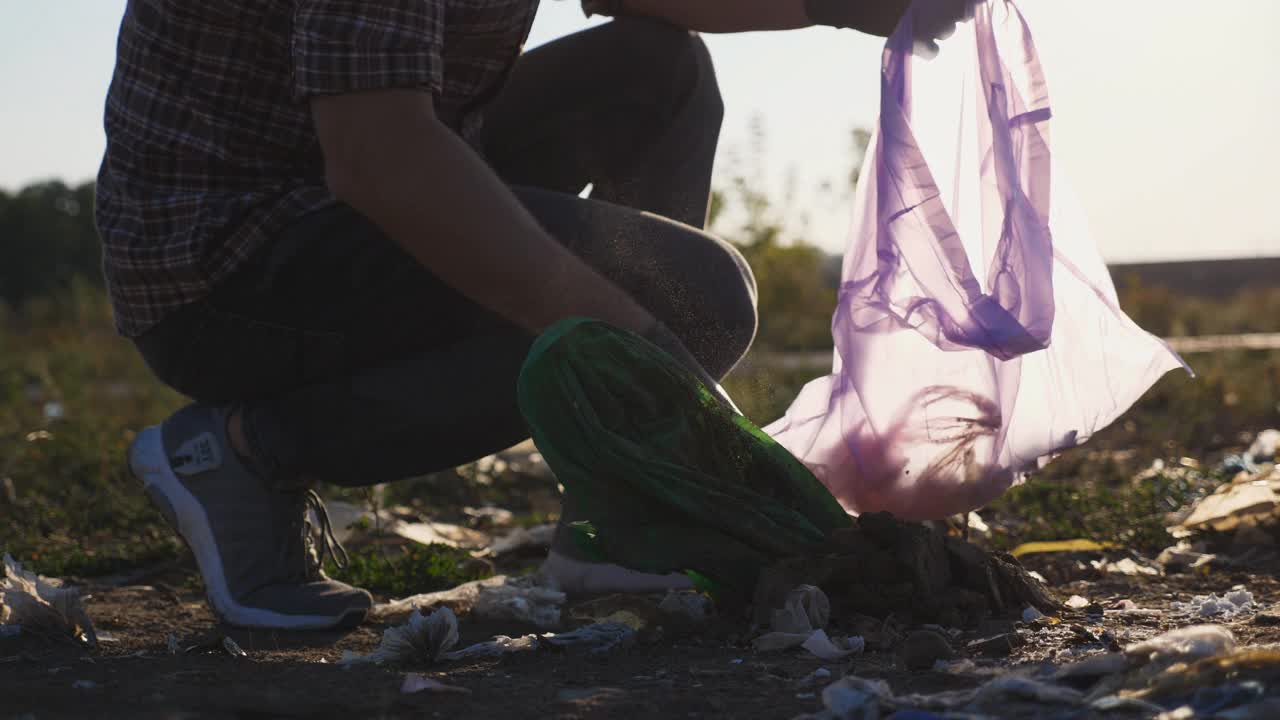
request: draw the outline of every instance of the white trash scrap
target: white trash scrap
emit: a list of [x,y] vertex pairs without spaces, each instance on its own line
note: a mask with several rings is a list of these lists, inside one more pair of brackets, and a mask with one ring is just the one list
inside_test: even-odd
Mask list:
[[438,661],[457,644],[459,638],[457,618],[453,611],[446,607],[435,610],[429,616],[415,610],[405,624],[385,629],[379,648],[367,655],[359,655],[349,650],[344,652],[338,664],[347,665],[366,663],[382,664],[389,662],[403,662],[410,661],[433,662]]
[[607,622],[585,626],[566,633],[545,635],[542,639],[551,646],[566,649],[582,649],[594,655],[607,653],[617,649],[622,649],[634,645],[637,635],[636,630],[626,624],[615,622]]
[[405,623],[385,629],[380,646],[371,654],[361,655],[348,650],[343,653],[339,665],[401,663],[429,663],[497,657],[508,654],[537,650],[544,646],[568,650],[584,650],[592,654],[601,654],[632,646],[636,639],[636,630],[622,623],[596,623],[562,634],[525,635],[515,638],[503,635],[454,651],[459,641],[459,624],[456,614],[449,607],[441,607],[427,615],[416,609]]
[[491,620],[508,620],[529,623],[543,629],[559,628],[562,620],[562,607],[567,600],[566,594],[556,589],[540,585],[532,578],[510,578],[503,583],[481,588],[472,612],[476,617]]
[[1193,597],[1189,602],[1176,602],[1172,604],[1174,610],[1202,617],[1220,616],[1225,617],[1232,617],[1238,614],[1251,611],[1256,609],[1253,593],[1243,589],[1234,589],[1221,596],[1214,594]]
[[503,655],[537,650],[540,646],[539,636],[530,634],[515,638],[502,635],[497,636],[490,640],[475,644],[462,649],[444,654],[441,659],[447,661],[451,661],[498,657]]
[[1222,485],[1213,493],[1197,500],[1186,517],[1176,526],[1170,530],[1182,534],[1210,531],[1229,532],[1245,527],[1273,526],[1280,523],[1280,471],[1273,467],[1270,471],[1249,475],[1242,475],[1240,480]]
[[[1127,647],[1124,652],[1098,655],[1061,668],[1046,677],[1029,672],[1012,672],[995,677],[977,687],[926,694],[895,695],[885,681],[848,676],[829,684],[822,693],[824,709],[818,713],[801,717],[811,720],[833,720],[838,719],[875,720],[898,711],[911,710],[942,714],[947,717],[999,717],[1010,712],[1010,704],[1019,702],[1107,711],[1124,709],[1142,711],[1149,715],[1161,713],[1166,709],[1148,700],[1149,690],[1136,691],[1125,685],[1136,678],[1146,684],[1161,673],[1186,673],[1187,664],[1206,658],[1226,658],[1236,651],[1236,641],[1232,634],[1220,625],[1201,625],[1174,630]],[[1077,681],[1097,677],[1101,683],[1088,694],[1059,681]],[[1270,717],[1254,714],[1237,717]]]
[[1173,630],[1145,641],[1133,644],[1124,649],[1125,655],[1139,660],[1160,663],[1167,661],[1190,661],[1233,652],[1236,647],[1235,638],[1229,630],[1217,625],[1196,625]]
[[1261,464],[1267,462],[1273,462],[1277,460],[1277,456],[1280,452],[1280,430],[1274,429],[1260,431],[1246,452],[1247,456],[1255,463]]
[[1018,675],[1003,675],[972,689],[947,691],[931,694],[918,694],[895,696],[886,681],[847,676],[826,687],[822,694],[824,710],[819,713],[802,717],[812,720],[874,720],[899,710],[924,710],[948,713],[958,712],[983,716],[1002,707],[1011,700],[1022,700],[1054,705],[1079,706],[1084,702],[1084,694],[1074,689],[1045,682]]
[[336,537],[341,542],[346,542],[354,534],[352,528],[363,524],[423,545],[439,544],[464,549],[478,549],[486,546],[492,541],[488,534],[458,525],[435,522],[409,522],[396,517],[385,510],[380,510],[376,513],[364,507],[338,500],[329,500],[325,506]]
[[801,585],[792,590],[787,597],[783,608],[773,610],[770,631],[761,635],[753,641],[753,649],[757,652],[770,652],[801,648],[822,660],[835,661],[865,651],[865,640],[861,637],[829,637],[824,629],[830,618],[830,601],[822,590],[811,585]]
[[446,684],[424,675],[415,673],[413,674],[405,674],[400,690],[403,695],[413,695],[419,693],[446,693],[471,694],[471,689]]
[[[65,586],[60,580],[43,577],[26,570],[7,553],[3,557],[3,575],[0,579],[0,628],[17,627],[39,631],[65,634],[82,640],[92,647],[97,645],[97,637],[92,622],[85,611],[77,588]],[[17,635],[17,630],[6,630],[4,635]]]
[[566,594],[556,589],[538,584],[533,577],[496,576],[488,579],[466,583],[445,591],[422,594],[374,606],[372,614],[375,619],[388,620],[413,611],[419,607],[445,606],[458,613],[472,613],[481,619],[498,620],[511,620],[530,623],[544,629],[558,628],[561,623],[561,610],[567,599]]

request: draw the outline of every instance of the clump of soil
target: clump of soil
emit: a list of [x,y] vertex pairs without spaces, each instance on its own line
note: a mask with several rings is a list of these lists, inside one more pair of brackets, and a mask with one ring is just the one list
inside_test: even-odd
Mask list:
[[863,615],[882,619],[892,614],[911,623],[933,623],[950,627],[972,627],[993,616],[1019,616],[1025,608],[1033,607],[1046,614],[1059,609],[1059,603],[1042,583],[1028,573],[1012,556],[1002,553],[990,553],[958,537],[948,536],[927,525],[900,521],[886,513],[868,513],[857,518],[853,527],[834,532],[820,551],[807,557],[784,560],[763,571],[754,598],[756,622],[765,622],[771,609],[780,607],[788,591],[799,585],[816,585],[828,595],[835,620]]

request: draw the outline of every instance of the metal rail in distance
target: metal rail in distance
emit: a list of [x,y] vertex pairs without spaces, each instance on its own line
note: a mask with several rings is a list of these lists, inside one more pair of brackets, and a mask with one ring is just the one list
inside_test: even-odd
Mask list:
[[[1280,350],[1280,333],[1254,333],[1250,334],[1174,337],[1165,339],[1172,349],[1181,354],[1194,354],[1238,350]],[[807,370],[822,371],[831,368],[832,352],[766,352],[750,353],[743,361],[741,367],[761,367],[788,370]]]

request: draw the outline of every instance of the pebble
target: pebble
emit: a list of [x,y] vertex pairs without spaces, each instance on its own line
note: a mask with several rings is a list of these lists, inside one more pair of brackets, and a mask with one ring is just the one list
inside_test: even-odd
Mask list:
[[1267,610],[1259,612],[1254,618],[1252,622],[1256,625],[1271,626],[1280,625],[1280,605],[1276,605]]
[[822,667],[817,669],[800,679],[796,684],[800,687],[806,687],[824,682],[830,679],[832,674],[827,668]]
[[899,646],[898,655],[906,668],[910,670],[924,670],[931,669],[938,660],[948,660],[954,658],[955,653],[946,637],[941,633],[931,630],[917,630],[908,634]]

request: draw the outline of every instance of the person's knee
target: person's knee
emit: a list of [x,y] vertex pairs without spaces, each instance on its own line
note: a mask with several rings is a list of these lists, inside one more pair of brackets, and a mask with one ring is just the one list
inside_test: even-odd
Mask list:
[[705,107],[704,111],[708,124],[713,124],[717,129],[722,125],[724,114],[724,103],[709,50],[699,35],[693,35],[690,50],[698,69],[698,73],[703,79],[699,84],[702,101]]
[[744,356],[753,342],[758,329],[757,287],[753,272],[745,258],[737,249],[725,242],[723,246],[731,269],[727,269],[724,274],[725,303],[721,318],[734,364]]
[[675,82],[685,78],[698,78],[693,90],[709,122],[713,122],[718,126],[723,119],[724,109],[723,100],[711,54],[701,36],[696,33],[677,30],[678,36],[671,40],[677,45],[669,57],[669,68]]
[[690,349],[704,364],[706,371],[718,378],[724,377],[748,351],[755,337],[758,325],[756,284],[751,268],[740,252],[728,242],[704,234],[701,240],[704,244],[696,258],[696,267],[698,291],[689,298],[697,309],[700,319],[690,333],[697,339],[692,339]]
[[616,41],[615,50],[630,55],[632,60],[645,69],[644,76],[678,91],[673,96],[699,105],[708,123],[719,124],[723,117],[723,101],[710,52],[699,34],[658,21],[641,18],[619,18],[609,24]]

